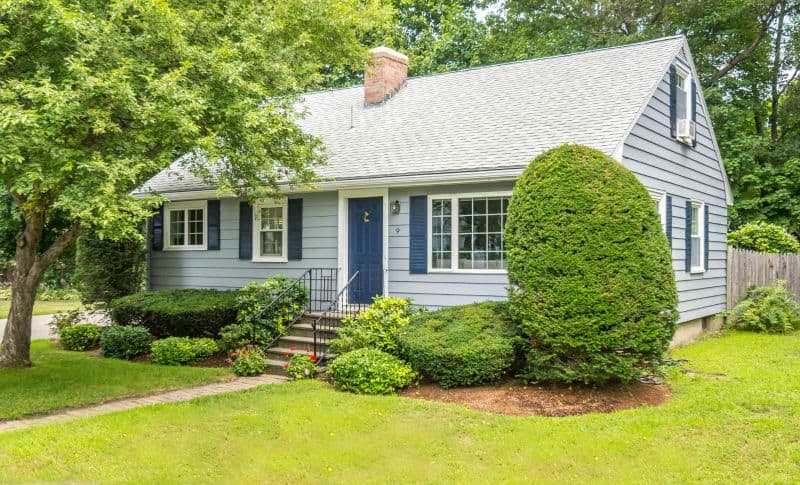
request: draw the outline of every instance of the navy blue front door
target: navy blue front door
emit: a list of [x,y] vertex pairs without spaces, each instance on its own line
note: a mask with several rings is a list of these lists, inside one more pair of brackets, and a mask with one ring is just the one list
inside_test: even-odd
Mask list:
[[350,303],[370,303],[373,296],[383,294],[383,231],[382,210],[383,202],[381,197],[349,198],[348,227],[348,280],[358,271],[360,276],[354,281],[354,286],[350,292]]

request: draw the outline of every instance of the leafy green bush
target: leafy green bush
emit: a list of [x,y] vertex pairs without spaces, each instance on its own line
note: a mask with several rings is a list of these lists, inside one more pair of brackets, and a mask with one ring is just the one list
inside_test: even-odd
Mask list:
[[728,325],[736,328],[761,332],[774,333],[788,333],[800,328],[800,305],[795,299],[792,293],[785,289],[785,281],[779,280],[770,286],[751,287],[748,291],[746,299],[741,302],[733,309],[726,313]]
[[84,318],[84,312],[80,309],[74,309],[60,312],[55,314],[49,324],[50,327],[53,332],[60,335],[63,329],[79,324]]
[[486,302],[477,304],[454,307],[415,316],[410,324],[400,331],[401,354],[414,368],[440,384],[444,388],[475,385],[499,380],[515,361],[515,329],[508,312],[508,304],[504,302]]
[[101,302],[107,304],[117,298],[133,294],[143,290],[145,270],[145,247],[143,238],[130,237],[117,241],[102,239],[94,232],[88,232],[79,238],[77,245],[75,278],[81,299],[84,303]]
[[161,340],[157,340],[151,344],[151,356],[154,363],[164,365],[177,365],[199,361],[212,356],[218,349],[216,342],[212,339],[206,338],[170,337]]
[[746,223],[728,234],[728,244],[736,248],[767,253],[779,253],[783,254],[794,253],[800,253],[800,242],[779,225],[768,223],[761,221]]
[[338,333],[337,338],[330,342],[330,351],[335,354],[341,354],[362,348],[374,348],[394,354],[398,352],[398,333],[400,329],[409,324],[412,311],[411,300],[393,297],[374,296],[372,305],[367,309],[359,313],[355,318],[349,317],[342,320]]
[[[220,349],[230,353],[235,351],[253,342],[253,329],[250,325],[242,324],[232,324],[222,328],[219,333],[220,337],[218,342]],[[269,330],[256,327],[255,344],[264,347],[270,344],[273,341],[272,334]]]
[[142,292],[113,300],[110,305],[111,318],[117,325],[136,325],[145,326],[157,339],[173,336],[198,337],[217,337],[221,328],[236,321],[237,310],[236,303],[236,292],[231,292],[208,289],[179,289],[153,292]]
[[[284,333],[286,326],[293,322],[296,317],[303,313],[307,302],[310,296],[308,290],[301,284],[282,275],[275,275],[262,283],[252,282],[237,291],[236,296],[236,303],[238,311],[237,323],[252,328],[256,328],[256,344],[267,345],[273,340]],[[270,304],[277,296],[281,296],[278,304]]]
[[527,363],[520,377],[532,381],[552,380],[600,385],[612,380],[631,381],[660,361],[676,329],[678,299],[672,266],[671,252],[655,207],[647,191],[630,171],[610,157],[596,150],[576,145],[564,145],[537,156],[517,181],[510,203],[505,231],[512,316],[528,342]]
[[130,359],[137,356],[149,353],[152,337],[146,328],[139,326],[123,326],[116,325],[106,328],[100,340],[100,347],[104,357],[124,359]]
[[397,390],[411,385],[418,377],[417,373],[406,363],[391,354],[372,348],[362,348],[339,356],[328,365],[333,381],[339,389],[358,394],[394,394]]
[[239,376],[252,376],[261,374],[265,372],[267,363],[267,358],[260,347],[253,345],[246,345],[241,348],[233,352],[228,360],[235,374]]
[[296,380],[309,379],[313,379],[316,375],[317,370],[316,357],[312,355],[293,355],[290,360],[286,369],[286,372],[288,376]]
[[[40,301],[80,301],[80,294],[74,288],[68,287],[56,287],[52,288],[46,287],[40,287],[37,292],[36,299]],[[0,291],[0,300],[11,300],[11,288],[2,288]]]
[[93,324],[85,323],[70,326],[62,328],[59,335],[61,345],[64,349],[74,351],[84,351],[88,349],[97,348],[100,342],[101,334],[101,327]]

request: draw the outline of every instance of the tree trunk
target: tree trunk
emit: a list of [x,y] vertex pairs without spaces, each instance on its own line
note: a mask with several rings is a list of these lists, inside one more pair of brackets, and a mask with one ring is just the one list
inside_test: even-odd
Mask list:
[[40,278],[35,274],[23,274],[18,268],[13,275],[12,284],[11,306],[4,332],[0,354],[0,367],[22,367],[30,365],[31,323],[34,303]]

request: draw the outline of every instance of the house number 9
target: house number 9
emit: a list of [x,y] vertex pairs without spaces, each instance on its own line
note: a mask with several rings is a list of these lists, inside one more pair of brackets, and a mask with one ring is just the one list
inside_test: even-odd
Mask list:
[[369,212],[367,211],[365,211],[363,215],[363,221],[364,223],[368,223],[370,222],[369,217]]

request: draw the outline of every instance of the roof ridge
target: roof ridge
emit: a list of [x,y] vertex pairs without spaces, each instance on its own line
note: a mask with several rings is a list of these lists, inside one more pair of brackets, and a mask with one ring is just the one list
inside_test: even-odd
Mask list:
[[[684,34],[678,34],[674,35],[625,44],[596,48],[587,50],[561,54],[502,62],[478,66],[474,66],[440,72],[412,76],[407,78],[407,82],[419,79],[491,68],[510,65],[534,62],[565,57],[575,56],[588,54],[617,49],[632,47],[646,44],[663,42],[685,38]],[[342,87],[309,91],[299,95],[301,96],[321,94],[359,88],[363,87],[363,83]]]

